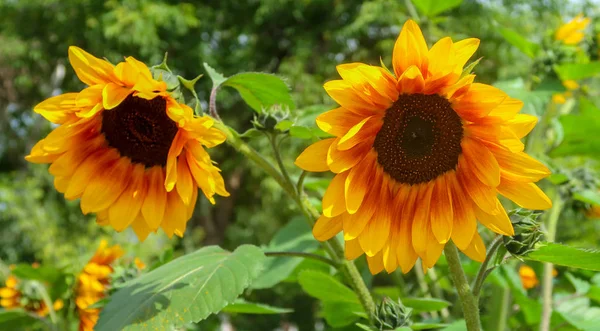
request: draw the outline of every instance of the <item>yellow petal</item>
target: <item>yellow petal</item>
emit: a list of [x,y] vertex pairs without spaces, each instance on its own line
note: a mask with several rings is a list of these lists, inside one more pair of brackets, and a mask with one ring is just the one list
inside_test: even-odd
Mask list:
[[113,69],[113,65],[104,60],[95,57],[81,49],[75,46],[70,46],[68,51],[69,55],[69,60],[79,79],[86,84],[90,86],[98,84],[104,84],[114,80]]
[[486,256],[486,248],[484,243],[479,234],[475,232],[472,240],[468,247],[462,251],[466,255],[474,261],[483,262]]
[[75,101],[79,93],[66,93],[64,94],[52,97],[43,101],[34,107],[34,111],[42,116],[52,123],[61,124],[68,120],[72,114],[78,110]]
[[472,203],[470,198],[463,191],[460,184],[456,182],[452,183],[452,177],[448,177],[450,180],[449,184],[453,188],[452,195],[453,200],[454,222],[451,238],[458,248],[462,250],[467,248],[471,242],[477,226]]
[[[381,251],[388,239],[390,232],[392,215],[391,214],[391,208],[378,208],[369,222],[358,237],[360,245],[367,256],[373,256]],[[385,184],[381,189],[380,200],[381,205],[386,206],[391,206],[391,199],[389,190]]]
[[327,163],[331,172],[338,173],[345,172],[358,164],[367,154],[372,148],[375,137],[374,136],[361,142],[352,148],[347,150],[342,150],[338,149],[338,143],[341,138],[336,138],[330,145],[327,156]]
[[178,177],[177,181],[176,186],[177,191],[185,205],[189,205],[192,197],[192,191],[196,188],[194,188],[192,176],[188,167],[185,153],[179,157],[177,164],[177,169]]
[[349,173],[347,172],[336,175],[332,180],[323,197],[323,201],[322,205],[323,209],[323,215],[329,217],[333,217],[341,214],[346,211],[345,200],[344,198],[345,182]]
[[183,202],[180,198],[176,192],[169,192],[167,195],[167,201],[165,209],[164,219],[162,223],[161,222],[161,227],[170,239],[177,229],[181,235],[185,230],[187,220],[187,211]]
[[510,220],[503,206],[497,201],[498,206],[496,214],[491,214],[486,212],[477,206],[473,206],[476,217],[480,223],[496,233],[508,236],[514,236],[514,229]]
[[350,170],[345,183],[345,196],[346,208],[349,214],[355,214],[359,209],[368,190],[375,172],[374,170],[375,166],[374,161],[374,157],[367,156],[355,167]]
[[136,235],[140,241],[141,242],[143,242],[147,237],[152,230],[149,228],[147,223],[144,219],[142,213],[139,213],[137,218],[136,219],[131,225]]
[[346,109],[340,107],[321,114],[316,118],[316,123],[319,128],[325,132],[335,136],[342,136],[346,134],[351,128],[363,120],[363,117]]
[[374,256],[369,256],[367,255],[366,259],[367,257],[368,266],[370,271],[373,275],[377,274],[383,270],[384,268],[382,254],[382,252],[380,252]]
[[104,88],[102,92],[103,106],[104,108],[109,110],[114,108],[118,106],[122,102],[132,93],[131,89],[112,83],[108,83]]
[[128,159],[120,158],[115,164],[103,169],[103,172],[95,175],[90,181],[82,195],[80,204],[82,212],[86,214],[90,212],[96,212],[107,209],[121,194],[127,186],[131,176],[132,166]]
[[489,186],[494,187],[498,186],[500,182],[500,167],[492,152],[484,145],[476,141],[476,140],[466,137],[462,139],[461,145],[465,162],[464,166],[470,170],[481,182]]
[[452,232],[453,222],[453,218],[452,199],[451,192],[446,182],[445,176],[442,176],[435,180],[432,196],[431,213],[431,226],[433,234],[439,243],[446,243],[450,238]]
[[343,219],[344,215],[343,214],[332,218],[327,217],[323,215],[317,220],[313,228],[313,235],[317,240],[321,241],[325,241],[330,239],[342,230]]
[[469,38],[457,42],[453,44],[453,50],[455,53],[455,63],[456,67],[462,69],[466,63],[472,56],[478,48],[480,43],[480,40],[476,38]]
[[160,225],[163,219],[166,203],[166,191],[164,188],[164,173],[161,167],[156,166],[147,170],[146,178],[147,182],[147,193],[141,208],[141,212],[150,230],[155,231]]
[[110,224],[116,231],[120,232],[126,228],[136,219],[146,195],[147,187],[146,189],[145,172],[145,166],[136,163],[131,174],[131,180],[128,186],[117,200],[108,208],[108,215]]
[[543,210],[551,208],[552,204],[551,200],[546,196],[544,192],[537,187],[534,183],[515,182],[502,178],[499,186],[498,187],[498,192],[509,199],[513,201],[518,205],[524,208],[536,210],[536,209]]
[[412,225],[412,243],[415,251],[420,257],[424,256],[427,249],[427,243],[429,239],[428,235],[431,224],[430,221],[430,209],[432,193],[433,189],[431,185],[424,184],[426,185],[420,185],[417,205],[414,212],[414,217]]
[[513,131],[518,138],[522,138],[529,134],[534,127],[537,123],[538,119],[536,116],[525,114],[516,114],[515,117],[507,122],[509,129]]
[[346,259],[350,260],[354,260],[360,256],[364,253],[361,248],[359,243],[356,239],[354,240],[346,240],[345,243],[345,255]]
[[316,172],[321,172],[330,170],[327,164],[327,157],[328,151],[331,145],[335,138],[328,138],[315,143],[309,146],[299,155],[295,161],[295,164],[302,169],[307,171]]
[[425,87],[425,82],[422,73],[417,66],[414,65],[407,68],[399,78],[397,86],[399,91],[403,93],[409,94],[422,93]]
[[402,29],[398,38],[395,43],[393,51],[393,65],[394,71],[397,77],[401,76],[408,67],[415,65],[422,73],[426,70],[428,63],[428,57],[427,59],[428,49],[427,45],[419,26],[412,20],[407,20]]
[[375,136],[380,129],[383,123],[382,118],[378,116],[372,116],[364,119],[360,122],[351,128],[345,135],[341,137],[338,143],[337,148],[340,150],[347,150],[355,146],[359,143],[365,140]]

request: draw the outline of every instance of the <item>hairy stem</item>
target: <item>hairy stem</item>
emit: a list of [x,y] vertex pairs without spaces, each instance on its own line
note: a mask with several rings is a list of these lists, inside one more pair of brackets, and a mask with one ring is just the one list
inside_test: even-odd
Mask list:
[[[554,268],[552,263],[545,263],[542,282],[542,293],[543,307],[540,327],[540,331],[550,331],[550,323],[552,312],[552,306],[553,276],[552,272]],[[555,242],[557,224],[563,206],[563,202],[558,191],[553,200],[553,205],[546,223],[546,238],[547,242]]]
[[445,247],[444,250],[448,265],[451,277],[453,281],[462,305],[463,314],[465,318],[467,329],[469,331],[481,331],[480,322],[479,309],[475,298],[472,293],[465,274],[460,262],[458,251],[456,247],[452,242],[448,242]]
[[[320,214],[310,202],[303,191],[298,192],[296,186],[286,174],[277,170],[272,164],[256,151],[243,141],[235,131],[226,126],[221,122],[215,121],[215,127],[224,132],[227,138],[226,142],[247,157],[276,180],[286,193],[291,196],[305,215],[310,225],[314,225]],[[362,305],[372,322],[375,311],[375,305],[372,297],[365,283],[353,262],[345,259],[344,248],[342,244],[335,237],[321,244],[334,263],[338,264],[340,269],[353,289],[357,294]],[[279,167],[284,168],[283,163],[280,158],[278,159],[279,152],[274,150]],[[214,97],[211,92],[211,104],[213,103]],[[276,149],[276,145],[272,143],[272,146]]]
[[502,235],[497,235],[494,239],[490,245],[488,252],[478,272],[476,279],[473,284],[473,288],[472,292],[477,302],[479,301],[480,292],[486,277],[489,275],[488,268],[489,263],[492,258],[502,243]]

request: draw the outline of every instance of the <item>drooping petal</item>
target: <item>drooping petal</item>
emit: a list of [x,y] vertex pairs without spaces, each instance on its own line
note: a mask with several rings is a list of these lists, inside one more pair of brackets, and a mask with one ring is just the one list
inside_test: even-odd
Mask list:
[[316,118],[316,123],[319,128],[325,132],[338,137],[345,135],[350,129],[364,119],[364,117],[359,115],[344,108],[340,107],[321,114]]
[[343,218],[346,216],[342,214],[335,217],[331,218],[321,215],[315,224],[312,231],[315,238],[320,241],[325,241],[330,239],[342,230]]
[[327,163],[327,155],[331,145],[336,138],[329,138],[317,142],[309,146],[299,155],[295,161],[295,164],[302,169],[308,171],[315,172],[319,172],[328,171],[329,167]]
[[345,183],[349,172],[344,172],[339,174],[335,176],[329,185],[323,197],[323,215],[331,218],[338,215],[346,211],[345,201],[344,197]]
[[552,202],[536,184],[532,183],[517,182],[502,178],[499,186],[498,187],[498,192],[509,199],[513,201],[518,205],[524,208],[536,210],[543,210],[548,209],[552,206]]
[[441,176],[435,180],[432,196],[431,213],[431,225],[433,233],[438,242],[444,244],[449,240],[452,232],[453,222],[453,217],[452,198],[451,191],[446,182],[446,176]]
[[371,184],[372,179],[375,174],[375,170],[374,157],[367,156],[355,167],[350,170],[345,183],[345,199],[347,212],[354,215],[360,207]]
[[472,240],[468,247],[462,251],[466,255],[474,261],[483,262],[486,256],[486,248],[484,243],[479,234],[475,232]]
[[79,79],[86,84],[90,86],[98,84],[105,84],[114,80],[113,69],[113,65],[104,60],[95,57],[81,49],[75,46],[70,46],[68,51],[69,55],[69,60]]
[[52,97],[43,101],[34,107],[34,111],[42,116],[52,123],[61,124],[67,121],[78,109],[76,102],[79,93],[66,93],[64,94]]
[[166,192],[164,188],[164,180],[165,176],[164,171],[161,167],[156,166],[147,170],[147,193],[141,208],[141,213],[150,230],[156,231],[162,222],[166,204]]

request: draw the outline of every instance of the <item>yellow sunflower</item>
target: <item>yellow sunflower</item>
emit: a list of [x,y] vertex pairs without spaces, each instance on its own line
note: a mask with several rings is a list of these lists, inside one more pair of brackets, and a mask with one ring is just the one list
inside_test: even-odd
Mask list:
[[[15,277],[11,275],[6,279],[5,287],[0,288],[0,306],[8,310],[19,308],[32,312],[41,317],[46,317],[49,313],[49,309],[43,300],[24,296],[20,289],[20,281]],[[60,299],[56,299],[52,305],[55,312],[63,308],[64,302]]]
[[225,135],[213,126],[213,121],[209,116],[195,117],[191,108],[178,102],[169,94],[165,83],[153,79],[147,66],[131,56],[115,66],[72,46],[69,50],[69,59],[77,75],[88,87],[77,93],[68,93],[50,98],[37,105],[33,110],[59,126],[36,144],[26,159],[35,163],[52,163],[48,171],[55,176],[54,185],[68,200],[79,199],[83,214],[96,213],[98,224],[111,226],[119,232],[131,225],[139,238],[143,240],[160,226],[168,236],[182,236],[195,206],[199,187],[214,205],[214,195],[229,196],[219,171],[205,150],[225,141]]
[[569,22],[562,25],[558,29],[555,34],[555,40],[560,41],[564,44],[569,45],[575,45],[579,43],[585,37],[583,30],[588,26],[590,22],[590,18],[584,18],[582,14],[579,14]]
[[94,255],[86,265],[77,279],[76,298],[76,304],[80,320],[79,331],[92,331],[94,326],[97,322],[100,312],[100,308],[87,308],[99,301],[106,296],[106,291],[110,283],[110,276],[113,271],[111,264],[118,258],[123,255],[122,249],[117,244],[111,247],[107,247],[107,242],[103,240]]
[[473,82],[475,76],[471,74],[461,75],[464,65],[478,47],[479,39],[467,39],[455,43],[448,37],[441,39],[429,50],[417,23],[409,20],[405,24],[395,44],[392,58],[395,76],[384,68],[357,63],[338,65],[337,69],[342,79],[327,82],[323,88],[341,106],[318,116],[316,121],[319,128],[336,137],[322,140],[308,147],[296,160],[297,165],[307,171],[331,171],[336,173],[323,198],[323,214],[316,223],[312,232],[318,240],[326,240],[343,230],[348,260],[366,253],[371,273],[377,273],[384,269],[391,272],[399,266],[405,274],[413,267],[418,257],[422,258],[424,268],[432,268],[441,254],[445,243],[451,239],[465,254],[478,261],[484,260],[485,246],[477,231],[477,220],[495,232],[506,235],[515,233],[505,210],[498,200],[498,192],[524,208],[548,209],[552,201],[533,183],[551,174],[546,167],[523,152],[524,147],[520,139],[532,130],[537,121],[535,116],[518,114],[523,104],[494,87]]

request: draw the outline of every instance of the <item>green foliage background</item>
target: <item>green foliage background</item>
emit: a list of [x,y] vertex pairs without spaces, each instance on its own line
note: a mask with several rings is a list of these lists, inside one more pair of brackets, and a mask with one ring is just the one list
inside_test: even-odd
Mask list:
[[[268,0],[153,1],[147,0],[34,0],[22,1],[0,0],[0,267],[6,277],[9,264],[38,262],[78,272],[93,252],[101,237],[122,245],[130,257],[137,256],[150,264],[171,249],[179,256],[207,245],[217,245],[232,251],[241,244],[278,245],[270,241],[276,232],[298,216],[299,212],[276,184],[229,147],[223,146],[211,151],[214,160],[219,162],[231,197],[217,199],[216,207],[201,198],[183,239],[169,239],[160,232],[140,244],[131,230],[118,233],[98,227],[91,216],[82,216],[77,201],[67,202],[54,188],[46,166],[25,163],[24,157],[35,143],[52,129],[51,125],[32,111],[33,106],[51,95],[80,90],[82,86],[68,64],[67,53],[68,45],[76,45],[95,55],[116,62],[123,56],[133,56],[149,64],[158,64],[167,51],[170,68],[187,79],[205,72],[204,61],[227,76],[246,71],[274,72],[289,84],[296,109],[292,114],[300,124],[313,127],[316,114],[335,105],[321,87],[325,81],[338,78],[335,67],[338,63],[357,62],[391,65],[391,49],[404,21],[416,13],[429,43],[447,35],[456,40],[468,37],[481,38],[481,46],[474,58],[483,57],[475,71],[479,82],[500,84],[512,95],[526,100],[526,112],[542,114],[553,90],[532,92],[526,91],[543,79],[558,80],[553,74],[540,75],[540,67],[548,64],[530,58],[534,51],[512,46],[502,29],[510,29],[537,45],[551,35],[564,19],[581,12],[592,18],[600,14],[591,2],[548,0],[457,1],[461,5],[438,13],[427,4],[407,7],[407,1]],[[273,289],[254,289],[246,295],[254,301],[294,309],[293,313],[281,315],[247,315],[232,313],[211,318],[199,330],[211,329],[226,319],[240,330],[265,330],[292,323],[302,330],[313,330],[319,317],[317,300],[303,293],[301,269],[325,269],[318,262],[297,260],[299,267]],[[451,289],[443,267],[425,276],[414,271],[405,276],[399,274],[370,276],[363,260],[358,262],[367,279],[389,296],[423,296],[429,283],[436,283],[445,293]],[[559,228],[557,241],[575,243],[581,247],[599,247],[600,223],[584,219],[581,212],[574,208],[566,211]],[[223,89],[218,100],[221,118],[240,133],[251,128],[252,110],[233,89]],[[311,140],[310,133],[306,140],[294,138],[286,140],[282,149],[288,169],[294,169],[293,159]],[[598,166],[587,158],[577,157],[553,165],[594,169]],[[306,184],[316,200],[328,183],[319,177],[309,177]],[[206,110],[211,83],[206,74],[196,87]],[[529,330],[527,316],[518,315],[510,329]],[[507,268],[497,278],[495,286],[503,287],[514,271]],[[543,140],[537,140],[536,156],[548,161]],[[590,101],[597,104],[597,82],[591,78]],[[255,138],[251,143],[259,150],[268,150],[268,141]],[[596,37],[588,36],[583,47],[589,50],[597,49]],[[404,290],[384,291],[401,277]],[[584,273],[578,277],[590,279],[592,275]],[[475,273],[476,266],[466,265]],[[300,175],[296,168],[292,177]]]

